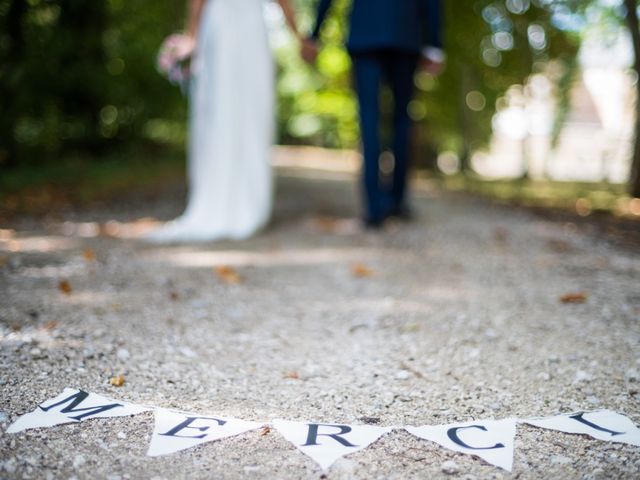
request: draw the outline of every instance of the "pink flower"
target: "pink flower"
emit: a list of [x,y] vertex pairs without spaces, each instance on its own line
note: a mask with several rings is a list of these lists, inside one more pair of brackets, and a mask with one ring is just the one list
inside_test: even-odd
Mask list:
[[173,34],[166,38],[163,43],[158,54],[157,63],[157,68],[171,83],[180,85],[184,89],[190,75],[189,69],[187,68],[189,59],[192,55],[195,48],[195,41],[190,37],[183,34]]

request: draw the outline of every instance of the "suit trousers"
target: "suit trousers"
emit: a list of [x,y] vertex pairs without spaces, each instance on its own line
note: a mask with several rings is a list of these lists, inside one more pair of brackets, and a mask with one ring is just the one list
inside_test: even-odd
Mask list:
[[[378,50],[351,52],[354,67],[356,91],[358,97],[364,162],[363,169],[363,181],[365,201],[365,221],[376,223],[382,221],[389,212],[406,207],[406,190],[410,156],[411,120],[407,109],[414,93],[414,84],[413,80],[420,54],[408,51],[390,49]],[[394,157],[394,168],[390,185],[382,184],[380,172],[381,138],[381,122],[380,99],[381,89],[384,84],[389,84],[394,100],[393,113],[393,139],[391,147]]]

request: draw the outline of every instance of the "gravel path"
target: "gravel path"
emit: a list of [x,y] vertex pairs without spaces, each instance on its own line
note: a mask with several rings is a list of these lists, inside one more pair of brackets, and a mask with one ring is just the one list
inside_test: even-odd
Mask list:
[[[540,416],[585,409],[607,408],[623,413],[640,425],[640,258],[570,224],[551,222],[524,212],[441,193],[422,185],[414,203],[420,219],[412,224],[393,226],[382,235],[354,230],[355,192],[349,174],[281,167],[275,220],[268,230],[248,242],[159,247],[104,235],[145,225],[125,223],[140,217],[179,214],[182,192],[171,190],[131,205],[110,205],[42,220],[22,219],[0,235],[0,478],[163,478],[321,478],[322,471],[276,433],[253,432],[157,459],[144,456],[153,426],[152,413],[129,419],[102,420],[10,435],[3,433],[11,421],[69,385],[128,401],[253,420],[285,419],[386,425],[437,424],[475,419]],[[396,430],[368,449],[336,462],[327,478],[639,478],[640,448],[519,426],[513,475]],[[563,304],[559,297],[578,291],[588,295],[585,304]],[[241,284],[227,283],[214,268],[228,265],[226,280],[242,277]],[[124,374],[127,383],[119,388],[108,385],[110,376]],[[68,280],[67,294],[60,289],[61,280]]]

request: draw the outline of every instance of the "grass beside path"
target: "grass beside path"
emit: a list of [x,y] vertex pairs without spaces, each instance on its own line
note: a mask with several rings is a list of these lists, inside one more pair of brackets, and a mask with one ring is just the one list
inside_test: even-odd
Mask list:
[[593,213],[606,213],[618,216],[640,217],[640,200],[630,198],[626,193],[624,185],[601,182],[565,182],[548,180],[510,179],[490,180],[472,175],[456,175],[452,176],[439,177],[438,182],[445,190],[467,192],[483,196],[503,203],[528,207],[555,209],[576,213],[580,216],[588,216]]
[[[95,201],[106,200],[123,192],[135,190],[152,190],[170,181],[185,181],[185,152],[179,149],[151,148],[118,153],[98,160],[79,157],[68,158],[58,163],[36,167],[30,166],[3,172],[0,176],[0,218],[22,214],[42,214],[63,206],[81,206]],[[614,216],[640,220],[640,200],[628,198],[624,186],[605,183],[571,182],[519,179],[489,180],[471,175],[444,176],[422,171],[419,177],[450,191],[467,192],[507,204],[555,210],[585,217],[595,213],[610,214]],[[353,153],[330,151],[300,147],[278,147],[276,157],[290,167],[292,162],[305,169],[308,159],[314,159],[330,169],[342,166],[350,170],[357,168]]]
[[2,172],[0,176],[0,218],[23,214],[44,214],[61,207],[72,206],[81,206],[100,200],[108,200],[121,193],[138,189],[153,189],[167,182],[183,180],[185,175],[184,151],[170,149],[150,148],[117,153],[98,159],[77,156],[64,159],[58,163],[39,166],[27,166]]

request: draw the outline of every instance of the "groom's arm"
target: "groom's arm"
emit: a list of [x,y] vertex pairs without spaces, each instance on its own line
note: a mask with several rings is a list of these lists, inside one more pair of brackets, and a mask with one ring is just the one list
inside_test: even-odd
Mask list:
[[443,13],[442,0],[423,0],[423,11],[426,30],[426,45],[431,47],[443,49],[442,31]]
[[319,35],[324,20],[332,4],[332,0],[320,0],[317,11],[316,22],[310,36],[302,42],[301,51],[301,55],[306,62],[310,64],[314,63],[317,57],[319,50]]
[[319,38],[320,31],[329,9],[332,3],[332,0],[320,0],[318,5],[316,21],[314,28],[311,34],[311,38],[315,40]]

